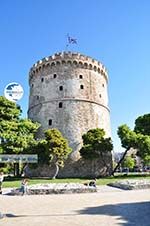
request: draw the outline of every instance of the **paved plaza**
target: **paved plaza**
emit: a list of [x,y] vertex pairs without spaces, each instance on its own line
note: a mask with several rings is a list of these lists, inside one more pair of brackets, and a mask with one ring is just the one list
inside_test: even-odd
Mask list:
[[0,212],[4,214],[4,217],[0,221],[0,226],[46,226],[150,226],[150,189],[140,190],[125,191],[120,189],[113,188],[105,186],[101,186],[97,193],[75,194],[44,195],[9,196],[5,194],[4,190],[4,194],[0,196]]

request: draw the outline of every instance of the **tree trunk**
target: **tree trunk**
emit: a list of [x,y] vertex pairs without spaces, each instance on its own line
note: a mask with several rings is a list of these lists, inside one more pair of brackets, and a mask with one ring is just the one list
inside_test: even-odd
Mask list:
[[52,179],[56,179],[57,176],[59,172],[59,167],[57,163],[54,165],[56,166],[56,170],[54,175]]
[[20,176],[19,163],[14,163],[14,176],[18,176],[16,177]]
[[114,175],[114,174],[118,168],[121,164],[125,157],[127,153],[130,149],[130,148],[131,147],[127,148],[122,157],[119,161],[115,168],[114,169],[112,173],[113,177]]

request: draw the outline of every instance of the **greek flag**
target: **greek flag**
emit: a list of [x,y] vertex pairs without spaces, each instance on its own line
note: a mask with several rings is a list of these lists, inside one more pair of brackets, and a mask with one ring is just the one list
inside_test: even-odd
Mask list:
[[77,44],[77,40],[74,38],[68,35],[67,36],[68,40],[68,44]]

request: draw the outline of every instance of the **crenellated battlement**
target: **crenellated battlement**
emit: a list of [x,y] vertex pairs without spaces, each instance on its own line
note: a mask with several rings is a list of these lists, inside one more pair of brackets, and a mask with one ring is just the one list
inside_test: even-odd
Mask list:
[[59,53],[55,53],[54,55],[47,57],[46,57],[38,61],[31,68],[29,73],[30,79],[37,73],[41,70],[48,67],[52,68],[64,65],[69,66],[69,65],[74,67],[92,70],[101,74],[104,75],[105,79],[108,80],[108,77],[107,70],[103,64],[96,60],[91,58],[91,57],[83,55],[79,53],[71,52],[61,52]]

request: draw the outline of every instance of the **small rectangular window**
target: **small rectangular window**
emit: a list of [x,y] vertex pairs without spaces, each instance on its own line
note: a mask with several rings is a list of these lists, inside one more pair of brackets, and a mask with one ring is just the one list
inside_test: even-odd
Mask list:
[[84,89],[84,86],[82,85],[80,85],[80,89]]
[[63,103],[61,101],[59,104],[59,108],[62,108],[63,107]]
[[63,86],[60,86],[59,89],[61,92],[63,90]]
[[48,123],[50,127],[52,124],[52,119],[49,119]]

